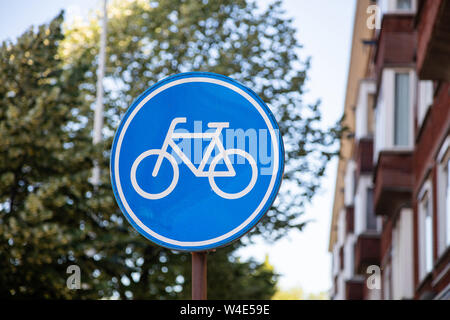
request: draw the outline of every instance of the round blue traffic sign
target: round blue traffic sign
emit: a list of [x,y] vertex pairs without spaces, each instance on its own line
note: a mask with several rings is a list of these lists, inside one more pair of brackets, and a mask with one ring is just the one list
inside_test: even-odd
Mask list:
[[111,180],[115,196],[121,210],[131,224],[143,235],[154,243],[167,248],[184,251],[203,251],[226,245],[248,232],[264,215],[273,203],[281,183],[284,166],[284,149],[278,126],[273,115],[265,103],[251,90],[227,77],[212,73],[190,72],[171,76],[153,85],[134,101],[121,121],[114,138],[111,154]]

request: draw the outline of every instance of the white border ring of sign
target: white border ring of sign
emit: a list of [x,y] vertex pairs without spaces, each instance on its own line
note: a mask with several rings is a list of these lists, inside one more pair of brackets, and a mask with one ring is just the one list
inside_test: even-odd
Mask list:
[[[114,152],[114,162],[111,167],[111,172],[114,165],[114,178],[117,190],[116,190],[122,205],[134,223],[146,233],[160,241],[162,246],[171,247],[166,244],[179,247],[170,249],[194,251],[201,250],[201,247],[214,245],[228,239],[235,240],[233,236],[253,222],[270,199],[277,179],[278,171],[280,164],[279,154],[278,150],[283,147],[278,138],[268,114],[256,100],[249,94],[234,84],[212,77],[193,76],[179,79],[168,79],[169,81],[148,94],[143,98],[131,112],[123,126],[120,126],[118,130],[119,135],[117,141]],[[130,123],[139,110],[151,99],[161,92],[177,85],[194,82],[201,82],[217,84],[227,88],[241,95],[249,102],[253,105],[262,117],[268,128],[270,134],[274,152],[273,163],[273,170],[269,186],[262,200],[250,216],[241,224],[232,230],[220,236],[211,239],[200,241],[182,241],[168,238],[153,231],[140,221],[134,213],[126,200],[120,183],[119,164],[120,152],[123,139],[127,129]]]

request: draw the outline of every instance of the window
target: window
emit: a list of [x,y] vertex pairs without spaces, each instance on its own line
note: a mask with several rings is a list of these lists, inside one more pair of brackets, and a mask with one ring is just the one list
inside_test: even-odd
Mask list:
[[344,247],[341,247],[339,251],[339,259],[340,263],[339,270],[343,270],[344,268]]
[[417,8],[416,1],[418,0],[377,0],[377,4],[379,7],[382,14],[382,15],[386,14],[401,13],[414,13],[416,10],[416,6]]
[[412,298],[414,293],[413,268],[413,211],[409,208],[402,208],[399,213],[398,218],[392,231],[392,258],[391,262],[392,274],[392,293],[393,299],[399,299]]
[[354,204],[355,188],[356,163],[352,160],[349,160],[347,163],[344,179],[345,183],[344,192],[344,205],[346,206],[350,206]]
[[425,270],[427,273],[431,271],[433,266],[433,253],[432,255],[433,247],[433,233],[432,218],[431,205],[431,201],[432,200],[427,198],[425,202],[424,201],[425,219],[425,255]]
[[367,101],[367,122],[366,122],[368,134],[369,136],[373,136],[374,132],[374,116],[373,112],[374,108],[375,95],[373,94],[368,94]]
[[339,271],[339,263],[340,265],[339,258],[339,247],[337,243],[333,246],[333,260],[332,258],[333,266],[333,276],[337,276],[337,275]]
[[410,117],[409,112],[410,101],[409,84],[409,73],[396,73],[395,78],[395,90],[394,113],[394,145],[399,146],[408,146],[409,142],[409,122]]
[[356,106],[355,115],[355,139],[359,140],[359,139],[370,136],[373,136],[374,131],[373,124],[373,114],[374,94],[376,90],[376,86],[374,80],[368,79],[364,79],[359,83],[359,88]]
[[344,255],[344,277],[347,279],[351,279],[354,275],[354,254],[355,248],[354,243],[353,236],[350,236],[345,243],[343,255]]
[[411,10],[412,8],[412,0],[397,0],[396,6],[398,10]]
[[375,115],[376,119],[375,124],[374,153],[374,163],[378,160],[380,152],[386,150],[411,150],[413,147],[413,104],[416,87],[416,75],[414,69],[404,68],[384,68],[380,85],[380,89],[377,98],[375,110]]
[[359,180],[357,186],[357,191],[355,196],[354,213],[354,234],[357,236],[364,233],[378,233],[379,229],[379,218],[375,215],[374,204],[374,195],[372,179],[371,175],[363,174],[365,175],[360,175]]
[[366,204],[367,208],[366,207],[367,217],[367,230],[377,230],[377,221],[374,210],[373,189],[368,187],[367,192],[367,200]]
[[446,160],[444,170],[445,186],[444,190],[445,194],[445,207],[446,229],[446,245],[450,247],[450,157],[446,157],[449,158]]
[[443,254],[450,245],[450,136],[448,136],[443,145],[437,157],[438,169],[438,183],[437,188],[438,208],[438,249],[439,255]]
[[428,273],[432,271],[433,267],[433,214],[431,190],[431,182],[427,181],[422,188],[421,192],[419,194],[419,247],[420,253],[419,255],[420,259],[419,264],[420,279],[423,279]]
[[419,81],[418,90],[418,105],[417,110],[418,126],[420,127],[430,106],[433,102],[434,89],[433,86],[433,81],[427,81],[429,80],[425,81]]

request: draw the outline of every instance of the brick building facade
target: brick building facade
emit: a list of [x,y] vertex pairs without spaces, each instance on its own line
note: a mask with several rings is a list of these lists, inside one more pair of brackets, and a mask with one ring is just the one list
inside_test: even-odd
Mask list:
[[[331,298],[336,299],[450,299],[450,4],[450,0],[365,0],[357,2],[345,106],[345,125],[350,129],[341,141],[341,157],[339,161],[329,247],[333,261]],[[370,17],[374,12],[376,16],[374,29]]]

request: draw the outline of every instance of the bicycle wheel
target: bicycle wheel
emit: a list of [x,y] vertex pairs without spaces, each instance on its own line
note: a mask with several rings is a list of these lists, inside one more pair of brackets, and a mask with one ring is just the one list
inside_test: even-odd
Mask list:
[[[252,190],[256,182],[258,174],[257,166],[256,162],[252,156],[248,153],[243,150],[239,149],[228,149],[218,155],[214,157],[210,165],[208,179],[211,187],[215,193],[223,198],[228,199],[237,199],[242,197]],[[242,191],[235,193],[228,193],[221,190],[217,185],[214,180],[215,176],[214,173],[215,167],[220,160],[226,155],[227,157],[234,154],[239,155],[245,158],[250,163],[252,171],[252,176],[249,183]]]
[[[143,197],[149,199],[154,200],[163,198],[172,192],[176,186],[178,181],[179,175],[179,170],[178,165],[174,157],[168,153],[163,151],[159,149],[152,149],[144,152],[136,158],[132,166],[130,176],[133,187],[138,194]],[[163,191],[159,193],[150,193],[143,190],[139,185],[136,179],[136,172],[138,167],[142,160],[152,155],[160,155],[164,158],[168,159],[172,166],[173,170],[173,177],[171,183],[168,188]]]

